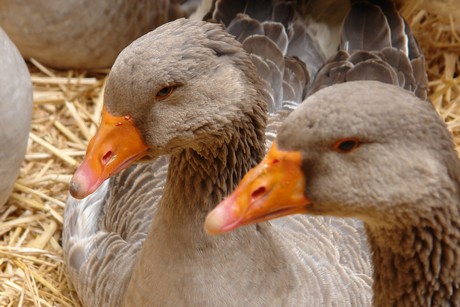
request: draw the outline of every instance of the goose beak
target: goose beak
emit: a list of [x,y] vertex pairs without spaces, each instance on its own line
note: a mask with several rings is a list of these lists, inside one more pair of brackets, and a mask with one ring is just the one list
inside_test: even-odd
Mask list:
[[102,114],[102,122],[96,134],[91,140],[88,146],[84,160],[75,173],[70,183],[70,194],[77,199],[81,199],[92,193],[108,178],[118,173],[146,155],[148,151],[148,147],[145,143],[140,133],[133,123],[131,116],[113,116],[104,108]]
[[306,183],[301,167],[302,158],[300,152],[290,152],[278,150],[275,141],[267,155],[261,163],[247,173],[233,193],[219,204],[214,210],[210,212],[205,221],[205,230],[210,234],[219,234],[231,231],[243,225],[261,222],[275,218],[298,213],[305,213],[310,201],[304,194]]

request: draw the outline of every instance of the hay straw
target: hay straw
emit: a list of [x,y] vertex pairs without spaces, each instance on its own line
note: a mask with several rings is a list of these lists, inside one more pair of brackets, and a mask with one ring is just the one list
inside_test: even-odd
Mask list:
[[[83,141],[75,134],[69,129],[62,124],[62,123],[57,120],[56,119],[53,123],[53,124],[55,127],[57,129],[65,136],[70,140],[78,144],[80,144],[82,145],[82,149],[85,149],[86,147],[85,142]],[[93,135],[94,133],[90,134]]]
[[[29,65],[34,87],[34,108],[32,126],[27,154],[14,190],[7,204],[0,212],[0,306],[80,306],[77,296],[67,279],[62,259],[61,236],[63,216],[63,208],[66,200],[70,178],[83,157],[86,144],[95,131],[100,118],[103,99],[103,88],[108,70],[87,71],[56,71],[45,67],[31,58]],[[432,10],[432,2],[425,0],[412,0],[402,8],[426,55],[429,79],[430,97],[452,133],[459,149],[460,145],[460,14],[455,16],[448,13],[456,11],[439,6]],[[446,15],[434,15],[433,12],[440,12]],[[437,0],[448,4],[450,0]],[[420,6],[428,8],[421,11]]]
[[88,141],[91,137],[89,130],[84,121],[81,115],[77,110],[73,104],[69,102],[65,102],[65,105],[74,119],[80,131]]
[[99,81],[95,78],[83,78],[85,79],[77,78],[53,77],[40,77],[32,76],[32,82],[37,85],[41,84],[52,85],[56,84],[69,85],[96,85]]
[[[91,134],[88,127],[93,126],[94,102],[101,94],[101,87],[107,73],[92,73],[69,71],[55,71],[47,68],[32,59],[29,66],[34,86],[34,109],[28,151],[13,192],[7,204],[0,213],[0,306],[80,306],[77,296],[68,282],[63,265],[61,241],[63,214],[70,178],[85,152],[87,141]],[[78,109],[83,108],[91,115],[91,119]]]
[[75,166],[78,164],[76,160],[65,154],[63,151],[52,145],[38,136],[37,136],[31,132],[29,135],[30,139],[31,139],[45,148],[71,166]]

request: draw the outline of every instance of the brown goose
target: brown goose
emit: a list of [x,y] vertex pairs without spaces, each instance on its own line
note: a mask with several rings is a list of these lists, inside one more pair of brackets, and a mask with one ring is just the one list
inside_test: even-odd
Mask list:
[[2,127],[0,130],[0,209],[8,199],[18,174],[20,166],[24,158],[27,144],[31,121],[32,109],[32,85],[28,69],[18,50],[8,37],[4,31],[0,27],[0,57],[1,61],[0,68],[0,120]]
[[[392,84],[375,81],[355,81],[329,86],[311,96],[289,116],[279,129],[276,141],[264,160],[247,174],[235,191],[207,217],[206,226],[211,233],[224,232],[245,224],[294,213],[360,218],[364,223],[374,266],[374,306],[459,306],[460,299],[460,163],[450,134],[430,103],[423,101],[411,92],[400,87],[403,73],[392,74],[374,58],[367,65],[369,79],[399,80]],[[344,27],[355,24],[355,29],[366,29],[366,23],[378,20],[381,16],[374,14],[375,8],[360,4],[360,15],[351,13]],[[386,58],[397,64],[397,68],[410,67],[409,62],[394,58],[386,51]],[[374,40],[359,31],[355,31],[365,42]],[[340,72],[351,77],[356,74],[348,72],[344,66]],[[382,33],[373,32],[371,37],[379,37]],[[368,21],[359,20],[359,16],[367,16]],[[360,57],[370,57],[369,53],[361,53]],[[333,80],[333,70],[326,74]],[[341,66],[336,65],[334,69],[339,71]],[[417,88],[411,90],[417,93]]]
[[199,1],[195,0],[179,1],[184,2],[181,6],[177,0],[120,1],[86,0],[61,1],[57,0],[40,0],[36,1],[18,0],[0,0],[0,24],[12,39],[25,58],[34,58],[46,65],[59,68],[98,68],[111,66],[120,51],[135,39],[164,23],[190,14]]
[[[135,41],[120,54],[109,76],[105,94],[105,110],[101,127],[89,147],[86,158],[72,179],[71,194],[79,199],[92,194],[80,201],[69,197],[65,215],[63,244],[68,271],[84,306],[113,306],[122,304],[140,306],[243,306],[368,305],[371,299],[370,258],[365,249],[361,224],[356,220],[298,217],[246,228],[223,237],[209,237],[202,227],[206,214],[233,189],[245,173],[261,159],[267,145],[265,133],[270,140],[281,121],[303,98],[308,75],[303,59],[312,71],[323,62],[321,54],[304,24],[296,17],[292,3],[259,1],[226,2],[221,0],[214,7],[210,18],[224,23],[228,32],[233,33],[242,44],[216,24],[181,19],[167,24]],[[143,162],[116,174],[142,156]],[[110,180],[97,187],[110,175]],[[247,14],[236,15],[240,11]]]

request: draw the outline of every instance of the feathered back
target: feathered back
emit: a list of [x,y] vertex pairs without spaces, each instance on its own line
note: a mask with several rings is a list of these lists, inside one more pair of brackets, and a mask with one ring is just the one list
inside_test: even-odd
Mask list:
[[313,93],[320,89],[336,83],[342,83],[347,81],[368,80],[374,80],[397,85],[413,93],[423,100],[427,99],[427,78],[424,66],[425,61],[422,53],[410,29],[395,8],[391,1],[353,1],[352,7],[343,24],[341,35],[340,51],[323,66],[317,76],[310,92]]
[[203,18],[206,20],[221,23],[230,34],[234,35],[237,40],[242,43],[244,49],[249,53],[261,79],[264,83],[264,89],[270,97],[269,108],[270,112],[274,112],[286,104],[299,104],[306,96],[306,87],[318,69],[324,62],[325,57],[314,39],[307,29],[304,22],[296,11],[295,1],[285,1],[267,0],[255,1],[243,0],[239,1],[219,0],[214,2],[209,13]]

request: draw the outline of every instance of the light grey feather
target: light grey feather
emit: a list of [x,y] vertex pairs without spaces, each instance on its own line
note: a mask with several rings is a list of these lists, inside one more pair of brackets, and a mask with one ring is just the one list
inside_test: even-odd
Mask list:
[[346,82],[352,81],[365,80],[374,80],[382,82],[391,84],[398,85],[398,77],[397,75],[390,65],[383,61],[379,62],[366,61],[356,64],[346,75]]
[[237,17],[232,20],[226,29],[230,34],[234,35],[238,41],[242,42],[249,36],[257,34],[261,35],[265,32],[260,22],[251,18],[247,15],[243,14],[238,14]]
[[274,42],[270,39],[263,35],[253,35],[245,39],[243,43],[243,48],[249,53],[253,53],[259,55],[261,58],[270,60],[273,63],[280,69],[283,69],[284,63],[284,56],[282,52]]
[[404,20],[395,8],[394,3],[387,1],[381,1],[376,3],[378,3],[380,8],[383,12],[388,23],[390,31],[391,43],[391,47],[392,47],[403,52],[407,55],[409,55],[408,37],[406,33],[406,25]]
[[32,105],[32,85],[29,72],[25,63],[21,55],[16,47],[4,31],[0,27],[0,56],[1,60],[0,81],[0,121],[2,124],[0,131],[0,210],[8,199],[15,183],[18,173],[26,152],[27,142],[31,123]]
[[122,299],[124,290],[128,283],[133,266],[144,241],[161,197],[166,178],[168,162],[167,158],[161,158],[152,164],[138,165],[125,170],[118,176],[104,183],[95,193],[80,201],[69,196],[64,217],[64,226],[63,238],[65,253],[66,267],[77,292],[86,295],[80,295],[80,299],[85,306],[117,306]]
[[[391,3],[383,0],[380,7],[370,2],[357,1],[352,7],[350,13],[345,19],[341,35],[341,51],[327,62],[318,73],[309,93],[313,93],[332,84],[355,80],[374,80],[396,85],[406,89],[412,92],[422,99],[427,99],[427,78],[424,69],[424,59],[410,29]],[[372,33],[373,29],[377,29],[377,33]]]
[[267,21],[262,23],[262,25],[264,32],[263,32],[265,36],[269,37],[278,47],[281,50],[282,54],[286,54],[287,50],[288,42],[288,38],[285,27],[280,23],[276,22]]
[[391,45],[391,34],[388,22],[382,11],[378,6],[365,2],[359,2],[353,6],[353,8],[347,16],[344,23],[342,30],[341,45],[342,49],[351,53],[356,50],[380,50]]

